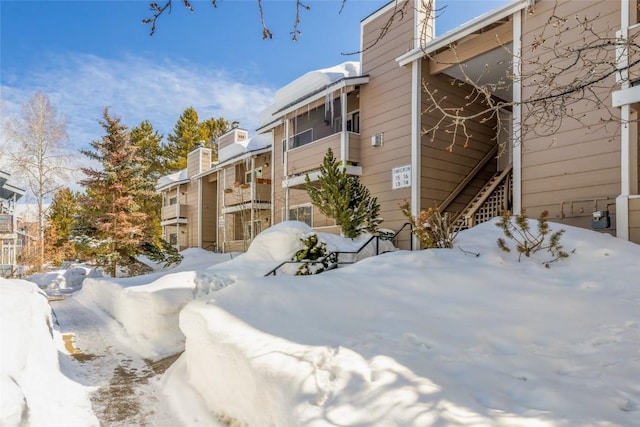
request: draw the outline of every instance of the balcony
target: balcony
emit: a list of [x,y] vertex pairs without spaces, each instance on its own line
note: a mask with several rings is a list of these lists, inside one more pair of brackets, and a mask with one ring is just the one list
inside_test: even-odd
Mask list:
[[164,221],[172,219],[187,218],[188,210],[188,206],[183,204],[177,203],[179,204],[175,204],[167,206],[163,206],[161,212],[161,220]]
[[271,179],[266,179],[256,178],[256,183],[242,184],[236,187],[229,188],[224,190],[224,207],[242,206],[248,203],[253,203],[270,204],[271,200]]
[[[326,137],[288,151],[288,165],[287,176],[299,175],[319,168],[327,150],[331,148],[336,159],[340,160],[341,133],[336,133]],[[347,161],[352,164],[356,164],[360,162],[360,135],[355,133],[347,132],[347,138],[349,150]]]

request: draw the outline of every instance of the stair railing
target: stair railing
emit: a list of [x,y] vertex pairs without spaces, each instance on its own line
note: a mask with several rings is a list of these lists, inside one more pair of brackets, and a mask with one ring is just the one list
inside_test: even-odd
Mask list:
[[494,145],[489,152],[488,151],[485,155],[474,167],[465,177],[454,189],[440,205],[437,209],[442,213],[464,189],[476,176],[485,166],[491,159],[495,159],[498,149],[498,145]]
[[474,216],[487,200],[495,192],[498,187],[504,183],[506,179],[510,176],[513,167],[511,163],[507,168],[505,168],[489,186],[484,186],[481,190],[482,196],[473,199],[465,208],[462,212],[463,212],[455,221],[463,220],[463,227],[469,228],[475,226]]
[[[413,231],[413,226],[409,223],[405,223],[399,230],[391,235],[384,235],[377,234],[372,236],[356,250],[352,251],[332,251],[317,260],[309,261],[310,260],[302,261],[290,260],[284,261],[267,273],[266,272],[265,277],[271,275],[275,276],[280,268],[288,264],[296,264],[301,265],[307,263],[314,265],[324,262],[324,261],[334,256],[337,261],[324,271],[336,268],[340,265],[354,264],[356,261],[340,261],[340,255],[356,255],[363,251],[371,242],[375,240],[375,254],[376,256],[380,254],[380,240],[386,241],[390,240],[395,242],[398,236],[407,226]],[[413,239],[410,239],[410,250],[413,250]]]

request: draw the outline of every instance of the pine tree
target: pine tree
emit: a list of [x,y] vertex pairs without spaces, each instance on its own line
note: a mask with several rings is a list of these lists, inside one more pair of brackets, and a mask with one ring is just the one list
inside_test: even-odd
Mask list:
[[76,249],[72,237],[73,225],[80,208],[78,200],[79,195],[66,186],[55,193],[51,204],[48,211],[48,224],[45,230],[45,258],[57,266],[61,265],[63,261],[76,258]]
[[[142,175],[152,189],[160,177],[167,174],[166,165],[161,144],[163,137],[155,130],[149,121],[143,121],[138,126],[131,129],[131,143],[139,148],[137,151],[141,163]],[[145,234],[147,238],[150,253],[161,252],[166,252],[161,249],[167,246],[163,244],[162,237],[161,215],[162,197],[159,193],[139,201],[140,205],[140,210],[148,215],[149,219],[146,226]]]
[[337,162],[329,148],[320,167],[320,175],[317,186],[311,182],[309,176],[305,176],[305,186],[313,204],[325,215],[334,219],[341,230],[342,235],[349,238],[354,238],[366,231],[374,233],[382,220],[379,216],[380,207],[375,197],[371,197],[370,191],[359,182],[358,178],[347,174],[343,166]]
[[82,171],[87,177],[79,182],[87,188],[86,194],[82,199],[82,223],[94,229],[85,230],[93,240],[92,250],[98,264],[106,267],[109,274],[115,277],[119,266],[126,267],[131,271],[131,267],[135,262],[135,256],[141,252],[141,247],[147,238],[146,233],[149,215],[140,209],[140,201],[152,196],[152,188],[144,178],[137,146],[131,143],[129,131],[126,126],[120,123],[120,119],[111,117],[106,108],[103,113],[104,121],[99,122],[107,134],[100,139],[91,143],[92,150],[81,150],[87,157],[102,164],[101,170],[82,167]]
[[200,126],[197,111],[192,107],[188,107],[182,114],[174,127],[173,133],[168,135],[168,142],[164,147],[164,155],[166,158],[166,167],[169,172],[177,171],[186,168],[187,164],[187,156],[201,141],[205,141],[204,129]]
[[166,162],[163,155],[163,151],[162,142],[163,136],[155,130],[150,122],[145,120],[136,127],[131,129],[131,143],[138,147],[138,154],[141,159],[141,165],[144,169],[143,174],[149,181],[156,182],[160,177],[170,173],[166,168]]
[[218,159],[217,144],[213,143],[216,139],[225,133],[229,128],[229,123],[226,119],[220,118],[216,119],[214,118],[210,118],[200,123],[202,129],[205,136],[204,140],[205,142],[205,146],[212,150],[212,161],[217,161]]
[[167,138],[168,142],[163,148],[162,154],[165,159],[165,173],[177,171],[186,168],[187,157],[188,153],[192,151],[202,142],[204,146],[212,149],[212,160],[217,160],[217,146],[213,143],[215,139],[225,133],[229,127],[229,122],[222,118],[210,118],[200,123],[198,114],[193,107],[188,107],[182,114],[174,127],[172,134],[169,134]]
[[337,263],[337,254],[334,252],[329,253],[326,247],[326,242],[320,239],[317,233],[313,232],[301,239],[305,247],[295,253],[294,260],[302,262],[295,275],[307,275],[318,274],[324,271],[335,267]]

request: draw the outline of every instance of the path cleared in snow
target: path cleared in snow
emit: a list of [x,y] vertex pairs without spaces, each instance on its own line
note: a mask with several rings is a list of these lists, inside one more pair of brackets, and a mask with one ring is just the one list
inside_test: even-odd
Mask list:
[[61,371],[71,379],[86,386],[95,387],[95,391],[91,395],[92,407],[102,426],[176,426],[182,423],[169,412],[169,406],[159,389],[159,376],[174,362],[178,355],[154,362],[144,359],[115,337],[124,336],[124,332],[116,322],[89,309],[73,299],[69,297],[63,300],[50,302],[55,315],[56,327],[63,335],[65,346],[69,354],[60,354]]

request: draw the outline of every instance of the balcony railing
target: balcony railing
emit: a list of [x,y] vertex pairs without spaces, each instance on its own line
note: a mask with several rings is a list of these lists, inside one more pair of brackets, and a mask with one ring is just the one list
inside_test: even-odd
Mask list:
[[188,211],[188,206],[183,204],[176,204],[167,206],[163,206],[161,212],[161,220],[167,220],[177,218],[186,218]]
[[[242,184],[236,187],[232,187],[224,190],[224,206],[231,206],[238,205],[250,202],[264,202],[269,203],[271,199],[271,184],[270,180],[257,178],[260,182],[246,184]],[[255,197],[251,196],[253,195],[253,187],[255,187]]]
[[[302,146],[289,150],[288,155],[288,163],[287,176],[296,175],[313,170],[318,169],[327,150],[331,148],[336,159],[340,160],[341,144],[341,133],[337,133]],[[347,161],[353,164],[360,162],[360,135],[349,132],[347,134],[349,150]]]

